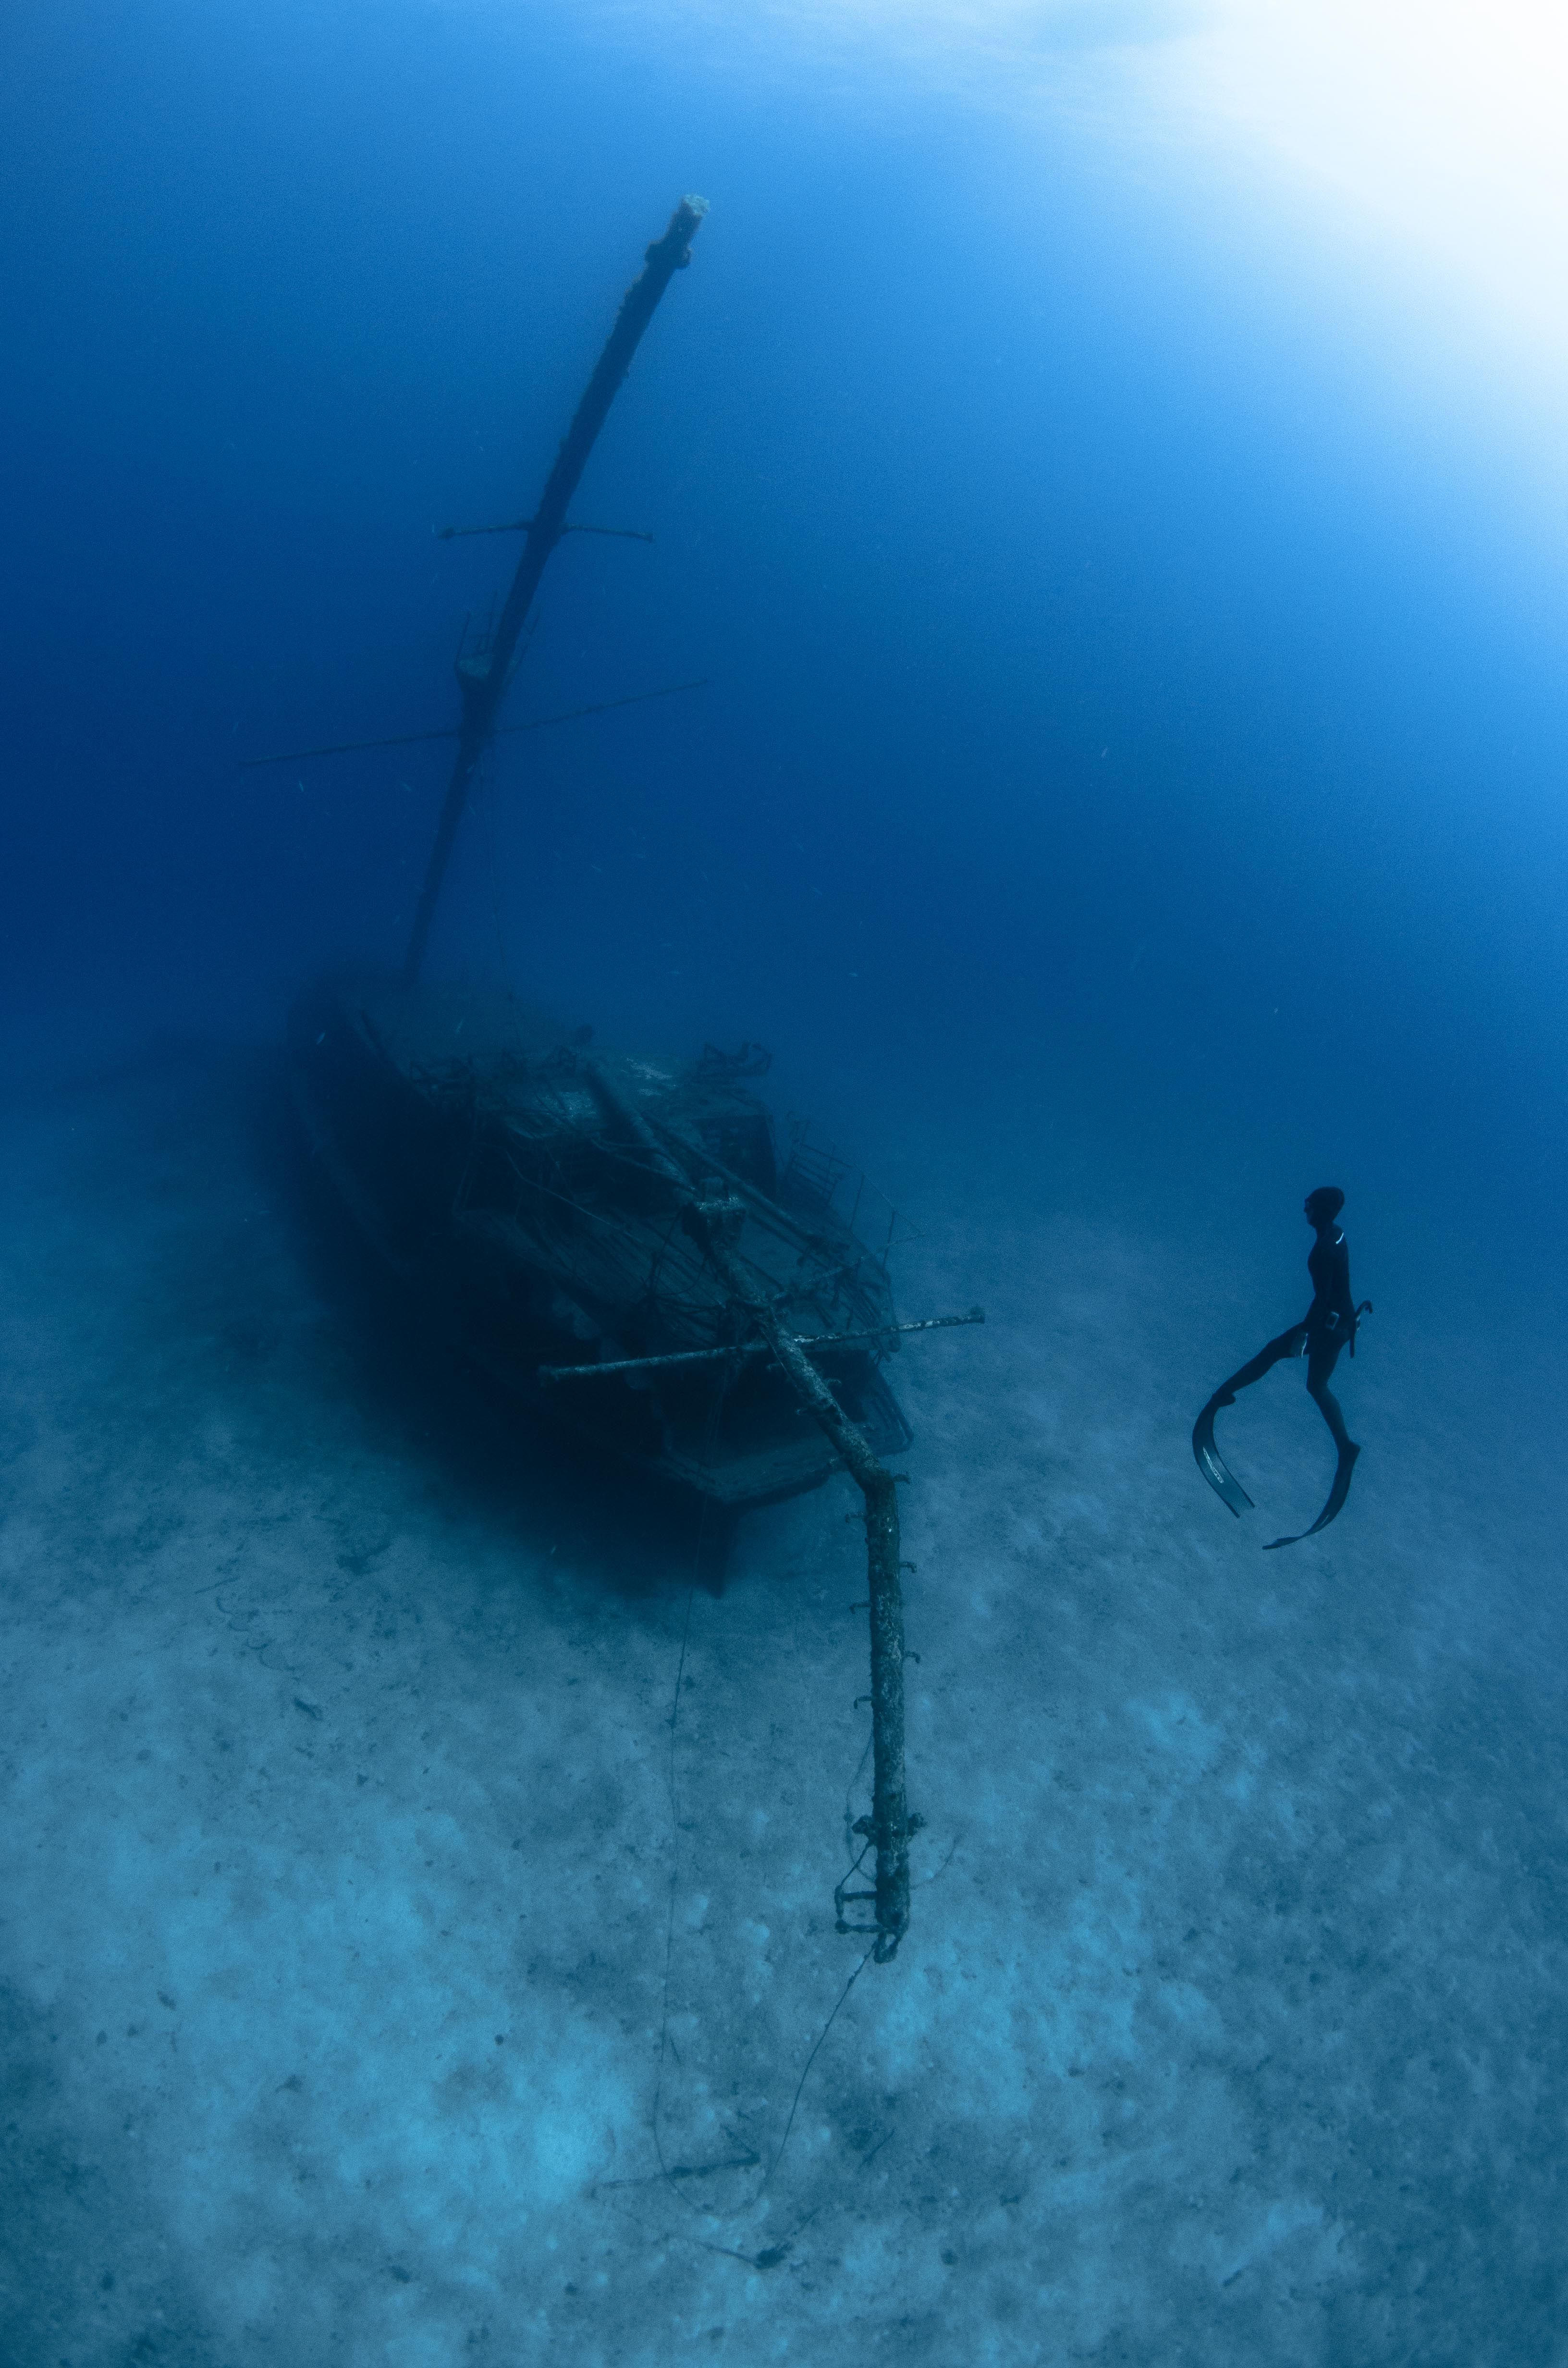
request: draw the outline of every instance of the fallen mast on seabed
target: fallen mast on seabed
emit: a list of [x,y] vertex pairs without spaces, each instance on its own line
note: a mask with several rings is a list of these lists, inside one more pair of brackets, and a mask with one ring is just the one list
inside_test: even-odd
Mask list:
[[[892,1958],[909,1923],[909,1843],[924,1820],[908,1810],[905,1782],[904,1637],[897,1486],[905,1475],[891,1473],[863,1429],[851,1419],[811,1357],[864,1340],[866,1334],[821,1337],[797,1334],[780,1317],[781,1294],[767,1293],[739,1247],[752,1210],[745,1191],[727,1190],[678,1135],[653,1123],[629,1100],[616,1097],[613,1107],[676,1201],[682,1232],[701,1249],[738,1319],[732,1346],[724,1349],[540,1369],[541,1376],[558,1383],[723,1359],[738,1363],[760,1354],[775,1361],[833,1448],[864,1498],[870,1648],[873,1784],[871,1813],[854,1827],[876,1851],[872,1890],[851,1893],[842,1882],[835,1893],[836,1929],[874,1936],[871,1954],[879,1964]],[[984,1321],[983,1309],[881,1329],[884,1341],[904,1332],[943,1329]],[[846,1907],[865,1903],[873,1910],[869,1925],[846,1919]]]
[[[744,1297],[744,1279],[731,1266],[726,1239],[729,1202],[696,1202],[690,1212],[690,1228],[748,1311],[858,1486],[864,1500],[870,1641],[873,1786],[872,1813],[855,1827],[876,1849],[874,1885],[870,1892],[850,1892],[842,1882],[835,1894],[838,1930],[875,1932],[872,1958],[883,1964],[893,1956],[909,1923],[909,1843],[925,1820],[908,1810],[905,1787],[904,1645],[897,1485],[903,1476],[888,1472],[861,1429],[846,1416],[799,1338],[783,1330],[769,1306]],[[864,1900],[873,1908],[869,1927],[846,1921],[844,1907]],[[945,1319],[949,1323],[984,1320],[978,1308],[967,1317]]]

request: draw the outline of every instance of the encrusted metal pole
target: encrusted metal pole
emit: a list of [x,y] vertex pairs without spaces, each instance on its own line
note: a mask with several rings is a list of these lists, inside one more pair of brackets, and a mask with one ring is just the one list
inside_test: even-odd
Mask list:
[[[729,1363],[773,1354],[771,1344],[766,1338],[732,1347],[557,1366],[540,1365],[537,1370],[539,1379],[554,1383],[614,1378],[626,1373],[683,1369],[711,1363]],[[918,1319],[860,1331],[831,1335],[790,1335],[802,1350],[883,1345],[893,1337],[983,1323],[983,1310],[975,1307],[964,1315]]]
[[647,248],[644,269],[624,296],[617,319],[560,450],[528,530],[525,546],[485,662],[460,661],[459,677],[464,701],[458,747],[413,926],[403,974],[405,985],[417,982],[438,896],[474,774],[495,729],[497,715],[515,666],[518,639],[549,558],[567,529],[566,510],[613,401],[669,280],[689,260],[689,245],[708,211],[706,199],[689,196],[682,199],[663,236]]
[[869,1898],[873,1904],[876,1963],[892,1958],[909,1923],[909,1841],[923,1821],[907,1811],[904,1768],[903,1627],[896,1479],[876,1455],[864,1433],[846,1417],[797,1338],[781,1326],[767,1302],[754,1291],[733,1254],[733,1243],[746,1211],[738,1200],[699,1200],[688,1203],[682,1219],[736,1301],[743,1304],[859,1488],[864,1498],[870,1639],[873,1782],[872,1814],[856,1827],[876,1845],[874,1889],[870,1894],[838,1894],[839,1928],[849,1930],[841,1915],[846,1899]]

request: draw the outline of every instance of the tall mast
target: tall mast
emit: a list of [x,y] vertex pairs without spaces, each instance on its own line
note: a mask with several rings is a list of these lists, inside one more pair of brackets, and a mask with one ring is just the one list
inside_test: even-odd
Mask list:
[[706,200],[687,195],[677,207],[663,237],[647,247],[643,270],[625,294],[609,336],[555,460],[527,534],[524,548],[486,658],[460,661],[459,678],[463,703],[458,746],[414,921],[403,973],[403,985],[412,986],[419,976],[435,910],[473,777],[496,726],[499,712],[517,661],[517,643],[549,558],[567,529],[566,511],[616,393],[628,372],[634,352],[675,271],[688,263],[690,244],[708,209]]

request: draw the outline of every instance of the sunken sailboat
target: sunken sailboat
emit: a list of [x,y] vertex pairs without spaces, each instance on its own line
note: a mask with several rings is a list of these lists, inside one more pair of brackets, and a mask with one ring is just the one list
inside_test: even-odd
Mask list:
[[288,1029],[291,1087],[311,1146],[367,1242],[477,1367],[520,1402],[610,1457],[731,1514],[813,1487],[842,1467],[865,1498],[871,1644],[874,1793],[860,1855],[876,1854],[871,1888],[835,1894],[840,1930],[864,1931],[878,1960],[892,1957],[908,1923],[910,1833],[903,1774],[903,1628],[896,1478],[885,1463],[911,1436],[881,1367],[902,1334],[978,1320],[979,1314],[897,1323],[882,1245],[863,1240],[839,1190],[844,1166],[799,1132],[783,1153],[756,1085],[767,1058],[751,1046],[665,1062],[607,1049],[501,991],[429,983],[421,977],[430,927],[471,787],[498,723],[545,564],[572,524],[566,511],[611,403],[670,278],[686,264],[706,206],[685,199],[629,291],[530,520],[514,580],[488,644],[458,664],[462,707],[453,766],[402,973],[318,980],[296,1002]]

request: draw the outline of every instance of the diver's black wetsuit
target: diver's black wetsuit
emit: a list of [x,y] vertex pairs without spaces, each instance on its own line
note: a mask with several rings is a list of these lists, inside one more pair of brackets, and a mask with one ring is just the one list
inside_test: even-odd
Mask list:
[[1305,1353],[1307,1360],[1307,1386],[1335,1441],[1336,1470],[1329,1496],[1316,1520],[1304,1532],[1269,1541],[1269,1550],[1296,1543],[1326,1529],[1345,1506],[1360,1448],[1349,1439],[1340,1406],[1328,1385],[1341,1350],[1348,1344],[1353,1356],[1359,1315],[1370,1312],[1370,1301],[1358,1308],[1351,1295],[1347,1246],[1335,1221],[1346,1197],[1336,1187],[1324,1187],[1309,1195],[1303,1210],[1314,1228],[1315,1241],[1308,1260],[1314,1295],[1305,1316],[1221,1383],[1199,1416],[1192,1433],[1193,1453],[1204,1478],[1235,1516],[1253,1508],[1253,1501],[1224,1462],[1214,1439],[1215,1411],[1233,1405],[1237,1392],[1260,1379],[1276,1362]]
[[1315,1295],[1303,1320],[1269,1342],[1250,1361],[1221,1383],[1210,1402],[1210,1408],[1233,1405],[1235,1392],[1256,1382],[1279,1360],[1307,1354],[1307,1386],[1329,1428],[1341,1456],[1352,1449],[1339,1404],[1327,1386],[1341,1351],[1347,1344],[1354,1357],[1358,1315],[1350,1287],[1348,1253],[1345,1235],[1333,1224],[1320,1229],[1307,1260]]

